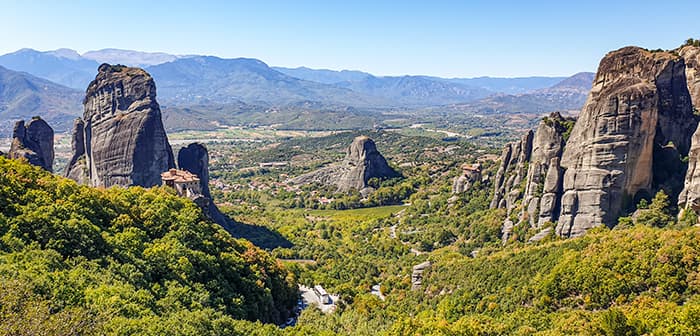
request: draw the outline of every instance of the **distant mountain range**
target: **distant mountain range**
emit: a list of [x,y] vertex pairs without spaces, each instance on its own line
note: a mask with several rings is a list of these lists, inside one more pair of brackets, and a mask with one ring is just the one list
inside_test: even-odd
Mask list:
[[[42,52],[30,49],[22,49],[15,52],[0,56],[0,65],[25,74],[12,76],[30,76],[33,82],[44,78],[45,91],[28,89],[14,89],[18,82],[0,82],[0,87],[11,85],[9,91],[33,92],[28,94],[2,97],[0,104],[6,108],[0,112],[3,121],[10,114],[15,117],[35,113],[44,115],[42,109],[65,115],[80,115],[80,94],[94,77],[100,63],[105,62],[144,67],[154,77],[158,90],[158,97],[166,112],[171,111],[176,117],[164,116],[170,128],[210,128],[217,123],[246,122],[261,124],[299,125],[299,127],[340,124],[344,127],[370,127],[368,120],[385,110],[424,111],[445,109],[467,113],[534,113],[577,109],[581,107],[591,86],[593,73],[578,74],[573,77],[477,78],[444,78],[425,76],[377,76],[361,71],[316,70],[304,67],[296,68],[270,67],[260,60],[245,58],[226,59],[212,56],[188,55],[184,56],[115,49],[105,49],[81,54],[69,49]],[[325,122],[320,123],[310,120],[324,115],[334,116]],[[27,101],[29,95],[35,104],[24,106]],[[49,87],[61,94],[55,95],[47,92]],[[344,120],[339,124],[332,121]],[[2,111],[14,111],[9,114]]]
[[[493,93],[493,92],[512,94],[523,93],[534,90],[550,87],[567,78],[568,77],[532,77],[510,78],[481,77],[473,78],[445,78],[426,76],[403,76],[399,77],[379,77],[394,81],[399,78],[411,77],[425,80],[436,81],[465,85],[474,88],[484,89]],[[272,68],[291,76],[306,80],[329,84],[347,85],[348,83],[359,82],[372,82],[377,77],[369,73],[358,71],[346,70],[338,71],[322,69],[312,69],[305,67],[292,68],[276,67]]]
[[583,72],[576,74],[561,81],[550,87],[520,94],[499,94],[490,96],[476,101],[460,104],[454,104],[451,108],[465,113],[482,114],[536,113],[545,113],[555,111],[568,111],[579,110],[584,104],[593,82],[595,74],[588,72]]
[[15,120],[27,119],[33,116],[40,115],[55,128],[66,130],[70,127],[74,118],[82,113],[82,108],[81,104],[83,95],[80,91],[59,85],[50,81],[33,76],[27,73],[9,70],[0,65],[0,134],[10,134]]
[[89,83],[95,78],[99,64],[93,60],[82,58],[77,52],[67,49],[60,49],[55,51],[41,52],[30,49],[22,49],[12,53],[0,56],[0,65],[12,70],[26,72],[38,77],[43,78],[68,87],[84,91]]
[[369,78],[374,77],[372,74],[360,71],[350,70],[345,70],[339,71],[323,69],[313,69],[305,67],[292,68],[278,67],[271,67],[275,70],[281,72],[290,76],[310,81],[327,84],[336,84],[344,82],[358,82]]
[[360,93],[344,88],[305,80],[289,76],[272,69],[262,61],[247,58],[225,59],[209,56],[196,56],[177,60],[145,68],[155,78],[160,98],[169,104],[181,106],[205,104],[225,104],[242,102],[264,106],[275,106],[307,101],[320,102],[328,105],[367,106],[380,104],[389,105],[389,100]]
[[89,51],[83,54],[81,57],[95,61],[98,63],[123,64],[138,67],[146,67],[152,65],[156,65],[172,61],[186,56],[180,56],[159,52],[146,52],[118,49],[103,49],[95,51]]

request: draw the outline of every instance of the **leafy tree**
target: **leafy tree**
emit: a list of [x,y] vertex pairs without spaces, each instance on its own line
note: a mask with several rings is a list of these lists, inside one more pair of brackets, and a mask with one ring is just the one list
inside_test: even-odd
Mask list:
[[662,227],[670,224],[674,222],[674,218],[671,214],[670,202],[667,194],[661,189],[654,197],[648,209],[643,209],[641,210],[636,222],[639,224],[657,227]]
[[601,318],[600,327],[602,334],[610,336],[633,336],[637,335],[633,327],[628,324],[628,320],[623,312],[617,309],[610,309],[602,313]]

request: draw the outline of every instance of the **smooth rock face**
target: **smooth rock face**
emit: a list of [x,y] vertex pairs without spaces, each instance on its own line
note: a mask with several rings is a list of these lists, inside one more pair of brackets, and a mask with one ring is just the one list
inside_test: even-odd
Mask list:
[[179,169],[188,171],[198,176],[199,176],[202,193],[205,197],[211,198],[208,182],[209,181],[208,164],[209,157],[207,148],[203,145],[198,143],[193,143],[179,150],[177,160]]
[[[700,128],[698,128],[693,135],[692,140],[692,144],[689,155],[689,159],[687,172],[683,190],[679,196],[678,202],[680,208],[690,207],[697,212],[700,212]],[[687,46],[680,49],[679,53],[686,63],[686,69],[685,69],[687,85],[692,99],[694,110],[696,114],[700,111],[700,47]]]
[[85,153],[84,130],[84,123],[82,119],[78,118],[74,121],[74,125],[72,131],[72,137],[71,146],[73,155],[68,165],[65,170],[64,176],[74,180],[81,184],[88,184],[88,176],[87,167],[85,163]]
[[556,232],[560,236],[568,237],[581,235],[591,228],[600,225],[615,226],[618,217],[631,209],[641,197],[649,197],[662,188],[674,196],[681,190],[685,169],[680,159],[688,154],[692,135],[697,125],[687,87],[685,72],[685,61],[671,54],[664,52],[651,52],[635,47],[627,47],[607,54],[601,61],[592,90],[568,141],[569,145],[564,150],[561,166],[565,169],[561,210]]
[[[142,69],[104,64],[99,67],[97,77],[89,84],[84,102],[84,145],[85,157],[84,164],[86,168],[88,185],[108,187],[114,185],[151,187],[161,184],[160,174],[175,166],[174,158],[162,122],[160,108],[156,100],[156,88],[152,77]],[[72,161],[67,170],[67,174],[71,177],[79,165],[83,164],[80,160]],[[79,136],[75,135],[74,139],[78,142]]]
[[209,179],[208,164],[209,158],[207,149],[204,145],[197,143],[193,143],[179,150],[177,160],[179,169],[188,171],[196,175],[200,180],[200,186],[203,197],[195,199],[195,203],[201,207],[205,213],[213,220],[228,230],[232,232],[232,224],[228,221],[226,216],[222,214],[212,199],[209,187]]
[[346,157],[343,164],[350,169],[338,180],[338,185],[339,191],[345,192],[354,189],[361,190],[367,187],[367,182],[372,178],[378,178],[383,179],[397,177],[400,175],[390,167],[384,157],[379,153],[373,140],[365,136],[360,136],[355,138],[347,150]]
[[560,157],[552,157],[547,167],[547,171],[543,187],[543,193],[540,200],[540,204],[537,222],[537,227],[541,227],[547,222],[554,222],[558,220],[559,214],[559,210],[562,193],[563,171],[560,165]]
[[49,172],[53,172],[54,150],[53,146],[54,142],[54,131],[45,121],[40,118],[34,118],[25,126],[24,121],[19,121],[15,124],[11,146],[8,156],[13,159],[25,158],[30,164],[41,167]]
[[377,149],[373,140],[365,136],[357,136],[347,150],[345,159],[340,164],[329,166],[307,174],[302,175],[291,180],[288,182],[295,184],[317,183],[337,186],[339,192],[346,192],[354,189],[360,191],[368,187],[367,183],[371,178],[387,179],[402,176],[387,164],[386,160]]

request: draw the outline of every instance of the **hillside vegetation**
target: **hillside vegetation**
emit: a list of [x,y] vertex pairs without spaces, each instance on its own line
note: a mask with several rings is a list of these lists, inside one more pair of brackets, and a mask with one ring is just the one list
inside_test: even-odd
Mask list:
[[467,257],[449,248],[433,252],[429,258],[434,262],[419,291],[385,287],[386,302],[367,294],[355,296],[353,305],[333,315],[323,315],[315,311],[304,311],[297,328],[306,332],[346,335],[663,335],[698,335],[700,331],[700,285],[699,278],[700,228],[662,229],[639,226],[623,230],[598,229],[581,238],[544,243],[538,246],[514,246],[476,258]]
[[[221,193],[230,204],[223,209],[239,221],[262,226],[278,233],[291,243],[291,247],[281,246],[271,252],[280,258],[309,261],[289,266],[305,285],[319,284],[342,299],[335,314],[325,315],[314,309],[303,310],[296,326],[282,330],[279,334],[304,335],[695,335],[700,334],[700,281],[700,229],[691,225],[693,219],[676,220],[666,194],[658,193],[649,204],[641,204],[638,216],[621,218],[617,229],[598,228],[579,238],[559,239],[552,235],[537,243],[525,243],[538,231],[524,226],[514,232],[504,248],[501,238],[501,227],[506,215],[505,209],[488,209],[494,189],[489,181],[478,181],[466,192],[454,195],[449,192],[453,179],[460,170],[458,163],[475,161],[480,155],[478,148],[437,155],[428,150],[431,140],[391,142],[386,135],[372,134],[392,163],[407,161],[417,164],[401,168],[406,181],[416,181],[410,194],[401,197],[401,205],[342,210],[333,206],[352,197],[338,198],[324,207],[312,200],[287,208],[288,199],[304,196],[273,185],[282,182],[281,175],[295,175],[295,168],[273,169],[248,175],[220,175],[226,183],[237,183],[243,189]],[[292,141],[273,148],[238,154],[239,161],[286,160],[301,154],[298,149],[342,148],[336,136]],[[411,290],[412,267],[426,260],[433,263],[423,276],[421,289]],[[493,175],[497,166],[484,162],[482,174]],[[386,301],[370,293],[370,287],[378,284]],[[246,188],[250,185],[271,185],[270,189]]]
[[267,327],[244,320],[280,323],[285,319],[296,300],[295,278],[273,258],[247,241],[234,239],[217,225],[207,220],[195,204],[174,194],[165,188],[124,188],[96,189],[82,186],[20,162],[0,158],[0,334],[17,335],[52,334],[150,334],[157,335],[250,334],[245,330],[257,330],[263,334]]
[[[487,181],[476,181],[468,192],[452,195],[449,188],[461,162],[473,162],[488,152],[467,145],[447,152],[449,143],[427,138],[404,138],[393,134],[374,134],[392,162],[416,162],[403,168],[404,182],[379,186],[377,194],[411,182],[411,192],[399,197],[395,205],[338,211],[333,205],[351,201],[352,195],[326,195],[341,198],[323,208],[310,199],[290,207],[290,200],[307,195],[284,190],[286,177],[319,164],[322,156],[340,157],[350,134],[294,141],[274,146],[262,145],[238,146],[233,165],[247,166],[265,160],[287,160],[316,152],[319,158],[303,160],[306,166],[226,174],[227,167],[215,163],[212,176],[241,189],[217,190],[214,196],[228,202],[221,209],[238,221],[241,235],[249,231],[248,238],[272,249],[268,254],[244,240],[235,239],[205,218],[195,205],[163,188],[95,189],[81,186],[19,162],[0,158],[0,334],[17,335],[47,334],[168,335],[698,335],[700,326],[700,228],[689,225],[696,220],[675,220],[665,193],[660,193],[648,204],[642,204],[638,216],[621,218],[617,229],[597,228],[582,237],[562,240],[550,235],[538,243],[525,243],[534,232],[517,230],[504,248],[499,230],[506,215],[504,209],[488,209],[494,187]],[[340,297],[335,313],[325,314],[311,307],[303,310],[295,325],[282,329],[273,324],[285,321],[297,299],[296,282],[309,286],[319,284]],[[430,260],[419,290],[412,290],[412,266]],[[492,175],[497,167],[485,161],[482,173]],[[379,284],[385,301],[370,293],[371,287]],[[232,145],[211,146],[213,151]],[[250,187],[268,185],[270,189]]]

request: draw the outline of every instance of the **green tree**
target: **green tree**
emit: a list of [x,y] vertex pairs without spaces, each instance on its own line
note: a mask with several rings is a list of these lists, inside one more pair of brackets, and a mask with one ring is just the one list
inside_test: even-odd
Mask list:
[[640,213],[636,222],[639,224],[657,227],[664,227],[674,223],[674,218],[671,214],[670,202],[667,194],[661,189],[654,197],[649,205],[648,209],[639,209]]
[[628,324],[628,320],[624,313],[617,309],[613,308],[603,312],[600,320],[600,327],[601,331],[604,335],[611,336],[633,336],[637,335],[636,331],[632,326]]

